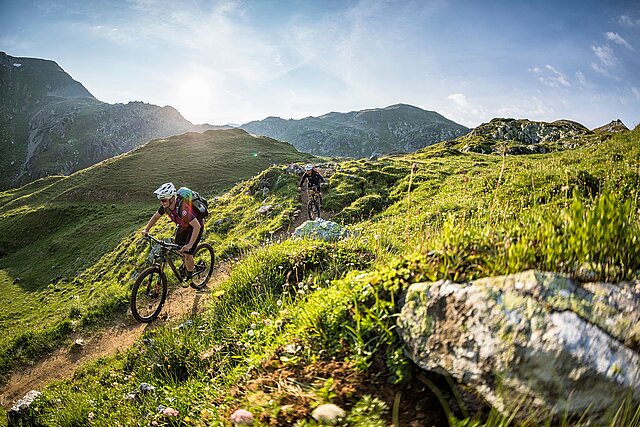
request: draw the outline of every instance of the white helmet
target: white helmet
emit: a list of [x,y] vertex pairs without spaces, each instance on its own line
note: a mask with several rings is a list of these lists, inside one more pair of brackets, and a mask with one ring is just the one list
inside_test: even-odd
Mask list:
[[156,194],[158,199],[167,199],[176,196],[176,189],[173,183],[169,182],[162,185],[156,190],[155,189],[154,194]]
[[313,165],[311,164],[306,164],[305,166],[305,170],[307,171],[311,171],[313,169]]

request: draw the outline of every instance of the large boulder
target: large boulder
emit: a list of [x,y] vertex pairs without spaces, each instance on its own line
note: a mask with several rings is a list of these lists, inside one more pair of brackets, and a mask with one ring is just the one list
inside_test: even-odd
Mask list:
[[473,388],[497,409],[506,413],[518,412],[522,416],[537,413],[543,416],[586,415],[594,422],[603,421],[608,411],[617,409],[624,399],[630,396],[640,403],[640,286],[594,283],[579,285],[559,274],[527,271],[514,275],[482,279],[469,283],[455,283],[448,281],[413,284],[402,297],[397,329],[405,343],[408,355],[422,368],[438,372],[446,371],[459,381]]
[[294,237],[306,237],[315,238],[327,241],[335,241],[347,237],[349,234],[348,230],[335,222],[324,220],[320,218],[314,220],[308,220],[296,228],[293,234]]

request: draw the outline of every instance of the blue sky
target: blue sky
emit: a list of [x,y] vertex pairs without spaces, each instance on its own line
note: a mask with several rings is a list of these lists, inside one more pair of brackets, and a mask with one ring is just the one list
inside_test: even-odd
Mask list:
[[429,0],[407,1],[375,0],[206,1],[150,0],[0,0],[0,50],[17,57],[34,57],[54,60],[99,99],[109,103],[137,101],[174,106],[192,123],[242,123],[271,116],[298,118],[335,111],[343,112],[406,103],[437,112],[472,128],[497,116],[547,121],[570,118],[592,128],[619,118],[630,128],[640,123],[640,1],[515,1]]

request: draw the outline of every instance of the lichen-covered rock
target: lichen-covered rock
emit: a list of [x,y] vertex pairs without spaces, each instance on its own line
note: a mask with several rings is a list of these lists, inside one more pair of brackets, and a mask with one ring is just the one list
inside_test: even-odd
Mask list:
[[397,330],[405,343],[408,354],[422,368],[434,371],[446,371],[462,382],[474,388],[499,410],[511,413],[517,408],[526,413],[588,415],[590,420],[597,421],[609,410],[614,410],[629,394],[640,403],[640,359],[639,350],[640,296],[632,286],[595,283],[579,286],[566,277],[550,273],[528,271],[514,275],[482,279],[462,284],[445,281],[413,284],[402,298]]
[[310,220],[305,222],[296,228],[293,234],[294,237],[307,237],[316,238],[327,241],[339,240],[348,236],[349,234],[348,230],[335,222],[324,220],[320,218],[312,221]]
[[23,425],[22,423],[28,423],[24,425],[28,425],[29,419],[29,408],[35,399],[36,399],[40,396],[41,392],[35,390],[31,390],[22,398],[17,401],[11,408],[7,413],[8,425],[10,426],[17,425]]

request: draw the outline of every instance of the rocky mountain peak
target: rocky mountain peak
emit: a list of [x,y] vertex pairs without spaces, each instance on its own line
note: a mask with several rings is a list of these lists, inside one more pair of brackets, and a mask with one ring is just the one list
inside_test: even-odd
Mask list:
[[49,60],[34,58],[14,57],[0,51],[0,79],[3,85],[2,90],[4,96],[6,91],[29,98],[32,102],[41,101],[46,97],[69,98],[95,98],[82,84],[75,80],[60,67],[56,62]]
[[594,129],[594,132],[602,133],[606,132],[611,133],[615,133],[624,132],[629,130],[620,119],[616,119],[607,124],[600,127]]

